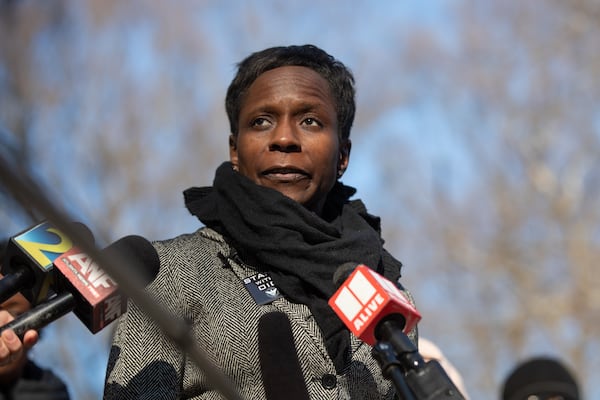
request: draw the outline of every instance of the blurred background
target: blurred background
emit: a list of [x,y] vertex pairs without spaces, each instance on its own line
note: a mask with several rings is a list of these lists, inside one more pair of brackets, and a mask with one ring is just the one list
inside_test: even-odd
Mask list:
[[[31,172],[44,186],[46,194],[74,218],[90,226],[100,246],[132,233],[155,241],[198,229],[201,224],[184,209],[182,189],[211,184],[215,168],[228,157],[228,125],[223,105],[225,92],[239,62],[250,53],[270,46],[313,43],[343,61],[355,73],[358,109],[353,130],[351,163],[343,182],[356,188],[372,214],[381,215],[386,247],[404,263],[403,284],[412,291],[423,317],[419,333],[437,343],[462,375],[472,399],[498,399],[502,382],[516,363],[538,354],[557,356],[574,371],[587,398],[600,398],[600,390],[593,385],[600,369],[600,275],[594,267],[600,255],[599,195],[600,191],[600,2],[592,0],[305,1],[233,1],[0,0],[0,144],[18,167]],[[32,357],[67,381],[74,399],[100,399],[113,325],[93,336],[74,316],[67,316],[47,327]],[[9,238],[44,218],[15,200],[0,186],[0,238]]]

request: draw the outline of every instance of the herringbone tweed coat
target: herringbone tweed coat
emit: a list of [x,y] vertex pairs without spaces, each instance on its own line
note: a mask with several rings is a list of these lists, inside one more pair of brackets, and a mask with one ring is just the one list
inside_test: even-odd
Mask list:
[[[173,313],[192,322],[194,335],[198,343],[216,365],[235,382],[242,397],[250,400],[266,398],[259,361],[257,328],[260,316],[270,312],[284,312],[291,321],[293,336],[306,387],[311,399],[361,399],[393,399],[394,391],[390,382],[382,377],[380,368],[372,356],[370,347],[352,336],[352,358],[343,375],[337,373],[327,352],[320,329],[306,306],[289,302],[282,297],[269,304],[258,306],[241,281],[255,273],[253,269],[243,264],[219,234],[208,228],[203,228],[194,233],[183,235],[173,239],[154,243],[161,262],[160,272],[147,289],[152,294]],[[185,357],[135,305],[130,303],[128,311],[119,321],[109,359],[104,398],[117,400],[142,399],[224,399],[220,393],[212,389],[205,376],[193,362]]]

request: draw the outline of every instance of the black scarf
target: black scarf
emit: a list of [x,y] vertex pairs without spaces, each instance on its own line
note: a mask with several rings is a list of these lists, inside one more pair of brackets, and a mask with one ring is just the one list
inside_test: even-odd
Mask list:
[[191,188],[184,192],[185,202],[189,211],[208,227],[215,229],[230,240],[244,262],[271,276],[277,288],[290,301],[307,305],[314,316],[324,336],[327,350],[334,362],[337,371],[341,374],[349,355],[349,332],[327,303],[335,291],[333,275],[338,267],[347,262],[363,263],[394,282],[399,278],[401,264],[383,250],[379,218],[368,214],[361,200],[348,201],[356,190],[337,181],[327,199],[322,218],[295,201],[272,189],[257,185],[249,179],[233,170],[229,162],[225,162],[216,171],[213,187]]

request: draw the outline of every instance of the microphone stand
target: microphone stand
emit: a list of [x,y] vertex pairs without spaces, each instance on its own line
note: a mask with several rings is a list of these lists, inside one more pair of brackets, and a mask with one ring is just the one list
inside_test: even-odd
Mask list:
[[393,347],[387,341],[378,341],[374,346],[372,350],[372,354],[380,366],[383,376],[394,384],[400,399],[405,400],[416,400],[412,392],[406,382],[404,376],[404,369],[399,360]]
[[405,324],[404,318],[400,314],[385,318],[377,324],[375,335],[378,341],[373,348],[372,353],[381,368],[385,378],[392,381],[402,399],[407,400],[434,400],[457,399],[463,400],[465,399],[441,366],[436,360],[425,362],[415,346],[402,330]]

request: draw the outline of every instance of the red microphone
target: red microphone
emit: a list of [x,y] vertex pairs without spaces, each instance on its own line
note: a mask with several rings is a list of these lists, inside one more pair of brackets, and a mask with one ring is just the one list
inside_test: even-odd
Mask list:
[[365,265],[353,263],[346,263],[339,267],[334,276],[334,282],[337,286],[341,280],[348,276],[331,298],[328,303],[339,317],[355,336],[372,346],[376,344],[375,330],[379,322],[385,317],[392,315],[400,315],[404,321],[403,333],[407,334],[414,328],[421,318],[420,314],[410,301],[406,294],[399,289],[394,283],[377,273]]
[[[92,333],[96,333],[126,312],[127,302],[124,294],[119,291],[117,283],[87,254],[76,247],[73,248],[56,259],[54,264],[58,272],[57,291],[70,293],[74,295],[74,312]],[[160,262],[157,254],[151,243],[143,237],[135,235],[131,235],[120,239],[102,251],[109,257],[120,254],[133,258],[132,262],[137,260],[145,270],[139,271],[131,268],[131,272],[138,274],[145,284],[153,280],[158,272]]]
[[74,247],[56,259],[54,263],[61,275],[60,285],[65,292],[77,294],[76,300],[73,304],[75,312],[92,333],[96,333],[121,315],[126,311],[126,303],[118,290],[118,285],[99,266],[92,258],[78,248]]
[[373,356],[381,367],[383,376],[393,382],[402,399],[455,399],[464,400],[464,398],[436,359],[426,363],[407,335],[422,317],[412,304],[406,294],[393,283],[366,266],[347,263],[338,268],[333,276],[336,286],[345,276],[349,276],[330,299],[329,304],[344,323],[357,337],[373,347]]

